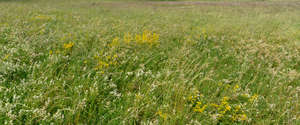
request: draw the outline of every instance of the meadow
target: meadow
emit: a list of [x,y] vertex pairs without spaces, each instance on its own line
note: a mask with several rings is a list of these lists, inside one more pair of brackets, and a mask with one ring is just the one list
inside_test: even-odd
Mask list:
[[300,109],[299,105],[300,81],[300,2],[288,0],[284,1],[272,0],[219,0],[199,2],[149,2],[134,0],[0,0],[0,124],[150,124],[168,124],[172,125],[191,124],[216,124],[220,125],[231,124],[277,124],[300,125]]

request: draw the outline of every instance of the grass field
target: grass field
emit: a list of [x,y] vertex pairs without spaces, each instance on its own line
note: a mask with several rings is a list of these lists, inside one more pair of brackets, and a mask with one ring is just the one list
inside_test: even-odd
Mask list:
[[300,1],[257,0],[253,1],[249,0],[234,1],[230,0],[219,0],[199,2],[143,2],[135,0],[119,1],[81,0],[1,0],[0,5],[0,124],[168,124],[173,125],[194,124],[277,124],[300,125],[300,109],[299,105],[300,81]]

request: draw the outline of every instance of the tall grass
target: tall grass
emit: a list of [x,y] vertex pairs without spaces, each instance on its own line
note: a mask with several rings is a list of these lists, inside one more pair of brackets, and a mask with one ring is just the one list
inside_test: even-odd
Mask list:
[[189,6],[185,8],[170,6],[160,6],[137,4],[120,5],[95,1],[69,1],[65,0],[58,2],[52,1],[19,3],[15,2],[6,2],[0,3],[0,108],[0,124],[150,124],[287,124],[299,124],[299,82],[300,78],[299,37],[299,9],[291,6],[208,6]]

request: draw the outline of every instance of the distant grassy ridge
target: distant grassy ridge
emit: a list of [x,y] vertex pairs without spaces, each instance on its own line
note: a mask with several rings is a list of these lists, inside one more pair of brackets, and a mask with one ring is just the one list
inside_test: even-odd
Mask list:
[[103,0],[106,1],[134,1],[138,2],[147,1],[180,1],[178,2],[183,1],[203,1],[210,2],[208,1],[217,2],[224,2],[228,1],[233,2],[252,2],[250,1],[257,2],[261,2],[276,1],[280,1],[284,2],[289,1],[293,1],[297,2],[297,1],[299,2],[300,0]]
[[[202,1],[209,2],[209,1],[214,2],[227,2],[225,1],[232,2],[268,2],[268,1],[270,2],[275,1],[279,2],[280,1],[284,2],[291,1],[300,2],[300,0],[86,0],[88,3],[88,1],[93,2],[109,1],[116,2],[145,2],[149,1],[156,2],[162,1],[163,2],[169,2],[167,1],[174,2],[181,2],[185,1],[196,2]],[[28,2],[32,1],[39,2],[47,2],[47,0],[0,0],[0,2]],[[70,2],[76,2],[74,1],[82,2],[82,0],[67,0]],[[53,0],[55,1],[57,0]]]

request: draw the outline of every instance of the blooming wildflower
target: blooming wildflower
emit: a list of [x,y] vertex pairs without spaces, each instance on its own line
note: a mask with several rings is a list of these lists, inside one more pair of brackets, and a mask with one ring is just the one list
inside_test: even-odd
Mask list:
[[52,55],[53,53],[53,51],[51,49],[49,52],[49,55]]
[[256,100],[257,100],[258,96],[259,95],[255,94],[252,96],[251,97],[249,100],[251,102],[252,102]]
[[210,105],[214,107],[217,108],[219,107],[219,105],[213,103],[213,104]]
[[243,121],[247,120],[248,119],[246,114],[242,114],[241,116],[240,114],[240,120]]
[[225,110],[230,111],[231,110],[231,106],[227,105],[225,106]]
[[[159,34],[155,33],[151,33],[150,31],[146,30],[140,35],[141,34],[136,34],[135,39],[136,42],[142,44],[146,43],[150,45],[151,46],[154,44],[158,43],[159,38]],[[128,37],[127,39],[126,37],[125,42],[128,41]]]
[[233,89],[234,89],[235,92],[238,88],[239,90],[239,85],[236,84]]
[[141,41],[142,43],[142,38],[140,34],[139,36],[138,33],[135,38],[136,42],[140,43]]
[[226,110],[220,112],[221,114],[225,114],[226,112]]
[[[190,101],[193,103],[192,111],[194,112],[201,113],[205,113],[202,115],[210,115],[213,119],[218,120],[226,121],[234,123],[234,122],[243,121],[247,120],[248,119],[244,109],[243,111],[242,107],[243,103],[236,104],[236,102],[231,102],[235,100],[229,101],[231,100],[231,97],[227,96],[224,96],[224,97],[220,99],[220,104],[216,103],[212,103],[206,104],[199,100],[201,96],[202,95],[197,94],[197,96],[189,96],[188,99]],[[251,98],[257,99],[258,97],[258,95],[254,94]],[[237,85],[230,87],[233,88],[237,89],[240,87]],[[232,98],[232,99],[236,99],[234,98]],[[209,108],[206,107],[209,106]],[[207,112],[204,111],[208,110],[207,111]],[[213,113],[215,114],[210,114]]]
[[158,41],[159,39],[159,34],[153,33],[153,41]]
[[108,45],[112,47],[117,46],[121,43],[119,43],[119,38],[117,37],[115,38],[114,38],[110,44]]
[[195,100],[194,96],[190,96],[189,95],[188,100],[193,103],[196,99]]
[[150,31],[145,30],[142,35],[142,40],[143,42],[147,42],[149,38],[150,33],[148,32]]
[[223,96],[222,102],[225,102],[229,100],[229,97],[225,96],[224,98]]
[[238,116],[237,115],[233,115],[231,118],[233,122],[237,121],[238,120]]
[[196,101],[197,105],[201,105],[202,103],[198,101],[197,103]]
[[235,107],[235,112],[237,112],[242,108],[240,107],[242,106],[238,105],[236,106]]
[[198,112],[201,113],[206,109],[207,105],[205,105],[202,107],[200,107],[201,101],[199,104],[198,103],[194,109],[194,112]]
[[108,67],[109,65],[109,64],[103,61],[99,60],[98,63],[98,65],[96,67],[97,70],[101,69],[105,67]]
[[3,60],[7,60],[8,59],[10,55],[8,54],[4,56]]
[[74,44],[73,42],[68,42],[70,43],[64,44],[64,49],[69,49],[73,48]]
[[113,57],[116,58],[118,57],[116,53]]
[[97,59],[100,57],[97,55],[95,55],[94,58]]
[[162,110],[161,112],[160,110],[156,113],[165,120],[166,120],[168,116],[167,115],[167,114],[162,112]]
[[132,38],[131,34],[127,33],[124,37],[124,41],[128,44],[132,41]]

